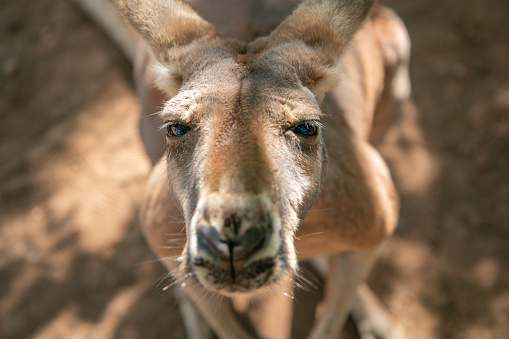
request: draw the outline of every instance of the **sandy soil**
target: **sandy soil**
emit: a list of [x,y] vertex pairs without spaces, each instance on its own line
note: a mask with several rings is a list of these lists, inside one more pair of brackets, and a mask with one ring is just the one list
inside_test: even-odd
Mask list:
[[[100,30],[68,0],[3,0],[0,6],[0,338],[184,338],[184,330],[173,297],[158,286],[165,272],[147,248],[138,226],[137,210],[150,167],[137,132],[137,104],[132,87],[130,65]],[[368,282],[412,338],[508,338],[509,330],[509,2],[502,0],[422,0],[416,1],[386,0],[406,21],[413,43],[412,71],[413,99],[401,121],[391,130],[381,149],[389,163],[402,196],[401,222],[396,234],[387,246]],[[298,313],[299,325],[294,337],[304,337],[310,313]],[[308,299],[318,298],[319,290],[310,292]]]

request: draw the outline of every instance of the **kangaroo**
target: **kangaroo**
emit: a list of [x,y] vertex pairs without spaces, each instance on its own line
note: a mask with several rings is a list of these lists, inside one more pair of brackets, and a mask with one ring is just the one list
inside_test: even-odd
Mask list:
[[[405,26],[393,11],[370,0],[305,0],[298,5],[291,1],[189,1],[190,5],[178,0],[115,0],[116,7],[143,39],[135,56],[132,45],[125,47],[126,55],[133,56],[142,117],[159,110],[160,128],[166,133],[164,147],[150,119],[141,119],[142,135],[154,166],[149,178],[141,215],[143,232],[152,249],[173,275],[187,333],[190,338],[208,337],[213,332],[221,338],[289,338],[293,289],[304,279],[297,264],[299,260],[325,256],[327,263],[325,294],[309,338],[338,338],[352,305],[360,321],[371,322],[370,333],[386,338],[401,337],[401,333],[380,310],[364,282],[382,246],[393,232],[398,218],[399,200],[387,166],[374,147],[397,116],[400,106],[410,95],[408,71],[410,44]],[[214,26],[196,13],[209,14]],[[171,246],[175,239],[182,239],[182,246]],[[163,161],[157,161],[164,148]]]

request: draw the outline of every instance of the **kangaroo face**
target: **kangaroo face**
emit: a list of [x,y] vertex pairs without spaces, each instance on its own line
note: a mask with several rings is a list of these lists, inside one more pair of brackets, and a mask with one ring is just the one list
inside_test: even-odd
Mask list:
[[298,224],[316,199],[320,191],[326,160],[320,121],[321,115],[318,102],[336,83],[341,52],[371,9],[374,0],[305,1],[268,36],[246,43],[221,37],[214,27],[200,17],[187,5],[180,1],[116,0],[118,7],[151,48],[156,64],[156,75],[160,87],[173,97],[167,104],[162,114],[168,132],[167,143],[168,176],[172,193],[187,222],[187,242],[183,252],[181,271],[192,276],[206,288],[224,293],[246,292],[271,283],[286,273],[293,273],[296,269],[296,256],[293,239]]
[[194,276],[205,287],[223,292],[248,291],[273,282],[286,273],[296,271],[296,260],[293,239],[299,221],[314,202],[320,190],[325,154],[320,127],[321,112],[313,93],[299,83],[291,71],[262,58],[247,64],[236,63],[232,58],[212,65],[186,84],[166,105],[163,116],[167,134],[167,155],[168,175],[171,189],[187,220],[187,242],[183,255],[186,271]]

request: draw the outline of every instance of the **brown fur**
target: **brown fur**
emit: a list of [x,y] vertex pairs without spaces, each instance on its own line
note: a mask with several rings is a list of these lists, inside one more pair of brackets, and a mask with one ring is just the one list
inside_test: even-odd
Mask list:
[[[142,211],[142,223],[146,237],[156,254],[161,257],[179,257],[181,261],[168,261],[168,266],[187,286],[183,289],[220,337],[244,337],[249,335],[224,308],[224,319],[216,319],[211,312],[211,300],[202,291],[231,295],[237,300],[253,294],[261,298],[267,285],[284,291],[298,271],[297,258],[331,255],[331,279],[345,279],[343,292],[329,288],[330,300],[312,333],[313,337],[334,337],[339,331],[358,284],[364,279],[372,264],[378,248],[393,231],[397,221],[398,200],[387,166],[368,140],[379,140],[394,117],[391,113],[408,94],[407,68],[409,47],[403,24],[390,10],[378,7],[369,15],[374,1],[328,1],[306,0],[269,35],[247,42],[226,38],[181,1],[117,0],[117,6],[150,46],[156,81],[170,98],[160,115],[164,121],[188,126],[191,130],[181,137],[167,137],[167,161],[156,165],[150,178]],[[242,235],[262,225],[266,240],[250,259],[222,261],[202,249],[197,241],[198,226],[214,227],[221,236],[240,241]],[[168,238],[183,232],[181,225],[168,222],[167,216],[181,217],[186,221],[186,244],[184,249],[167,247]],[[305,121],[318,121],[325,126],[313,137],[304,137],[292,132],[291,128]],[[273,329],[263,330],[268,318],[259,321],[258,335],[274,335]],[[341,253],[355,253],[343,261]],[[281,329],[278,335],[288,335],[287,329]],[[235,269],[236,281],[228,277]],[[271,268],[259,268],[263,261]]]

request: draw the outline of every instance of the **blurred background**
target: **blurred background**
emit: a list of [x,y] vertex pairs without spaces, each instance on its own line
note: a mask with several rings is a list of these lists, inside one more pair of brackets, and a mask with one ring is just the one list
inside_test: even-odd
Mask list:
[[[102,31],[70,1],[62,0],[0,0],[0,338],[185,338],[185,333],[172,295],[158,285],[165,273],[144,242],[137,219],[137,211],[150,167],[137,132],[138,106],[133,90],[130,65]],[[370,277],[369,283],[412,338],[508,338],[509,324],[509,2],[505,0],[391,0],[382,2],[394,8],[406,23],[412,40],[411,74],[413,90],[412,101],[406,105],[404,117],[390,131],[381,149],[390,166],[402,197],[401,222]],[[312,316],[297,313],[300,323],[312,323]],[[295,329],[294,338],[305,337],[305,329]],[[307,297],[320,297],[319,288]]]

